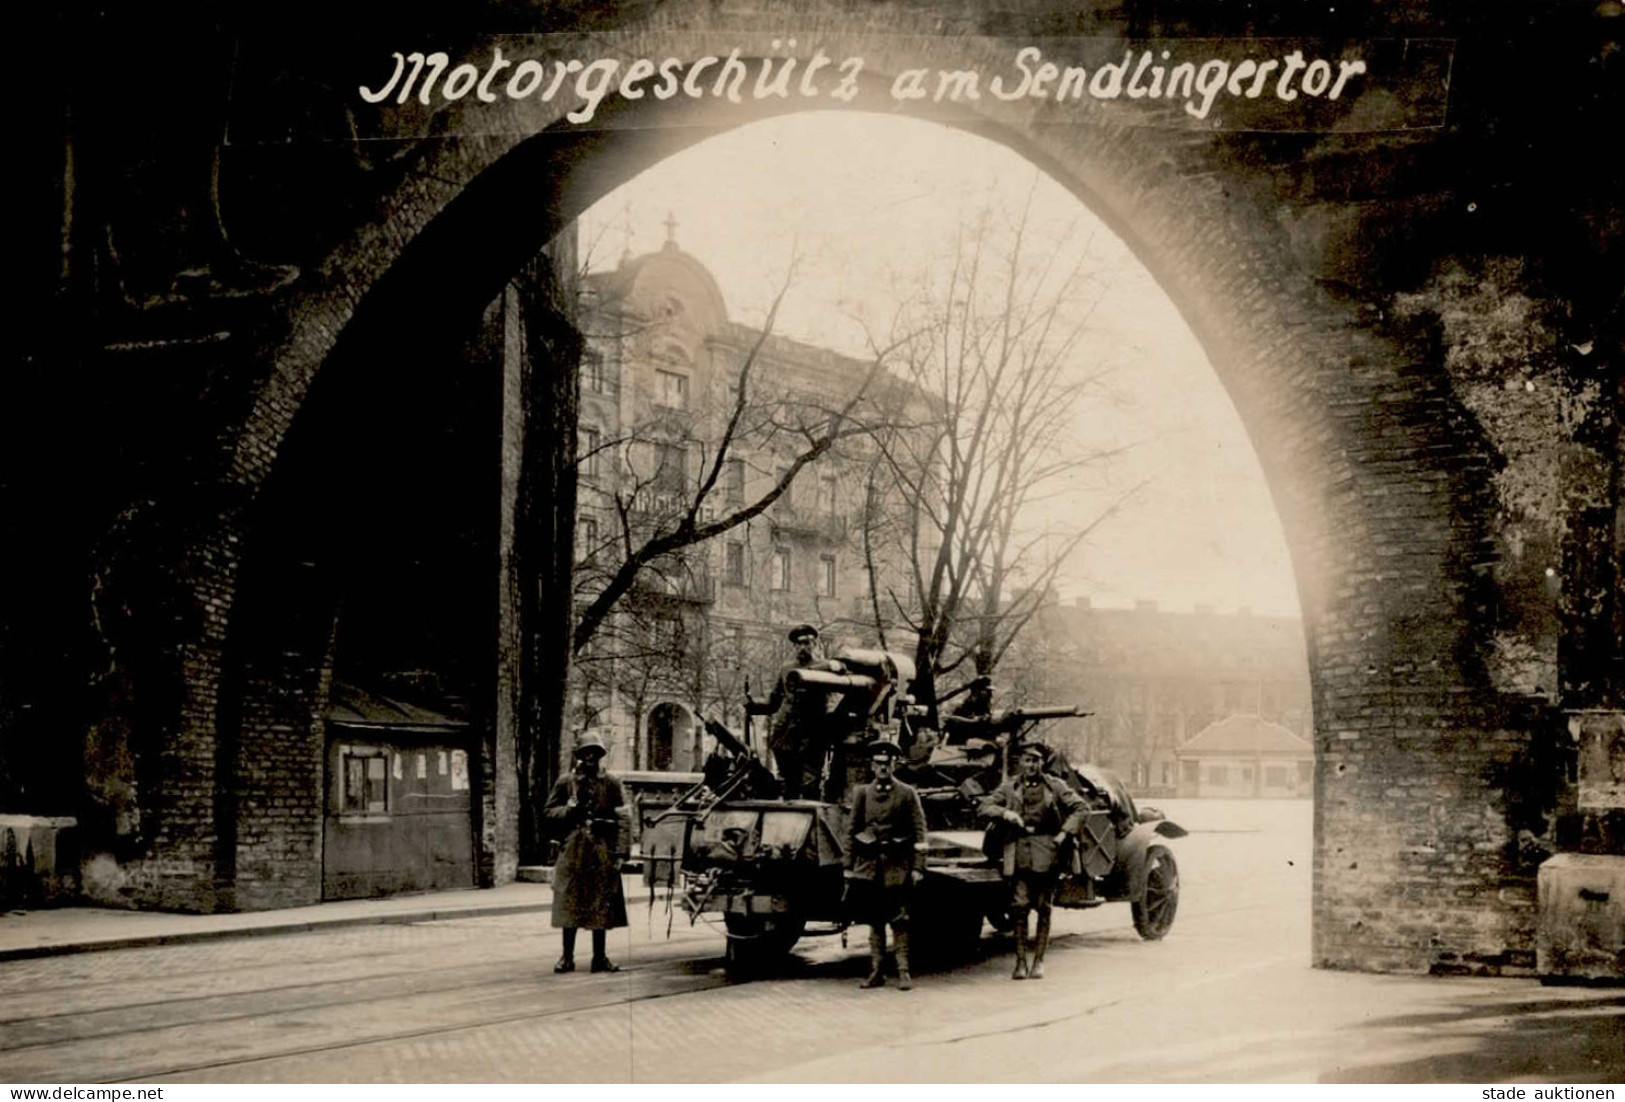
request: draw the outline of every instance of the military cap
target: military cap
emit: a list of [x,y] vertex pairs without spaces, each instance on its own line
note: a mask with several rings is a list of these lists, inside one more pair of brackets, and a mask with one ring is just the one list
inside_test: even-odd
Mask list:
[[800,642],[805,639],[816,640],[819,635],[818,629],[813,625],[806,623],[795,625],[788,633],[788,639],[792,642]]
[[602,736],[595,732],[589,731],[582,734],[578,739],[573,755],[578,758],[592,754],[603,756],[607,754],[608,748]]
[[869,752],[871,757],[883,754],[894,757],[904,754],[901,748],[896,742],[884,738],[873,741],[869,746]]
[[1042,759],[1047,759],[1050,755],[1049,748],[1041,742],[1033,741],[1022,743],[1019,753],[1023,756],[1030,753],[1038,755]]

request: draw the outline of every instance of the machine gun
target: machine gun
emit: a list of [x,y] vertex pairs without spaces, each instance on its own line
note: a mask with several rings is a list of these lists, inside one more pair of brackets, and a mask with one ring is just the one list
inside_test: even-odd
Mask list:
[[778,785],[770,773],[751,753],[747,745],[723,724],[713,719],[704,719],[705,730],[717,741],[719,749],[705,764],[701,781],[682,793],[674,802],[646,825],[651,828],[676,814],[694,813],[703,822],[719,803],[731,797],[775,794]]
[[1008,746],[1019,746],[1028,731],[1040,721],[1052,719],[1089,716],[1095,714],[1078,706],[1062,705],[1017,708],[987,716],[949,716],[942,719],[945,746],[961,745],[973,738],[995,741]]

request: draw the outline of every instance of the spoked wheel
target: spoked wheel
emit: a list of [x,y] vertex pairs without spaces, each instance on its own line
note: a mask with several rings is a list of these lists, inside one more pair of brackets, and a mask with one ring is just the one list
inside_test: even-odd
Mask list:
[[729,978],[739,980],[751,978],[776,966],[800,938],[804,928],[803,919],[779,918],[772,922],[759,916],[727,914],[724,919],[728,937],[726,949],[726,968]]
[[1152,846],[1147,854],[1147,875],[1144,897],[1131,903],[1133,921],[1136,931],[1144,940],[1158,940],[1165,936],[1172,925],[1177,911],[1179,896],[1179,885],[1177,865],[1170,850],[1161,846]]

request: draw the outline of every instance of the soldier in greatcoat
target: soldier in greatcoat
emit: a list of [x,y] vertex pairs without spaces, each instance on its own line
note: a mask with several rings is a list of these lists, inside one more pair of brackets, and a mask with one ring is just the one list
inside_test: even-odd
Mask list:
[[872,989],[883,985],[887,925],[892,929],[900,990],[912,988],[909,960],[909,897],[917,850],[927,839],[923,806],[915,788],[893,777],[896,759],[903,751],[894,743],[882,740],[871,745],[872,782],[855,787],[844,842],[844,862],[849,910],[860,921],[870,925],[871,971],[861,986]]
[[575,971],[574,952],[578,928],[592,930],[591,972],[614,972],[619,970],[606,954],[606,930],[628,926],[618,850],[622,824],[629,811],[621,782],[601,767],[608,750],[601,736],[583,735],[574,753],[574,769],[555,784],[544,807],[544,818],[567,830],[553,872],[552,927],[562,928],[563,952],[554,969],[558,974]]
[[795,649],[795,662],[782,669],[766,704],[750,706],[753,713],[771,716],[768,743],[782,781],[782,793],[785,798],[817,797],[827,738],[828,693],[822,688],[792,684],[789,674],[797,670],[828,670],[829,664],[814,658],[814,647],[820,634],[812,624],[800,624],[790,630],[788,637]]
[[[1002,870],[1010,891],[1010,910],[1016,926],[1017,958],[1011,979],[1042,979],[1044,957],[1049,940],[1054,893],[1061,869],[1062,849],[1068,838],[1077,832],[1087,808],[1085,801],[1062,781],[1043,772],[1047,752],[1043,746],[1032,742],[1023,747],[1019,760],[1019,773],[982,800],[979,811],[990,822],[989,841],[997,839],[1002,849]],[[1030,942],[1026,923],[1029,910],[1037,910],[1037,928]],[[1028,961],[1029,943],[1032,947],[1031,965]]]

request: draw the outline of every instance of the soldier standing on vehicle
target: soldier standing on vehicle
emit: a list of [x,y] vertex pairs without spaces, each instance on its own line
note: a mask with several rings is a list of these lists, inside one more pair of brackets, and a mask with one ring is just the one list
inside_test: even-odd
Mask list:
[[[1044,956],[1048,945],[1054,894],[1060,871],[1061,850],[1068,837],[1076,833],[1087,807],[1083,799],[1063,782],[1043,772],[1047,749],[1033,742],[1022,747],[1018,774],[980,802],[981,816],[993,821],[988,834],[997,833],[1002,844],[1002,870],[1010,891],[1010,911],[1015,923],[1017,958],[1011,979],[1042,979]],[[1036,909],[1038,916],[1034,939],[1029,943],[1027,924],[1028,911]],[[1030,967],[1028,961],[1028,944],[1033,945]]]
[[911,990],[909,955],[909,897],[917,847],[925,843],[926,827],[922,804],[915,788],[894,778],[893,771],[901,749],[893,742],[881,740],[871,744],[872,782],[855,787],[844,842],[844,859],[848,906],[858,921],[870,925],[871,972],[861,985],[864,989],[883,986],[887,924],[892,928],[900,990]]
[[555,784],[544,806],[544,818],[568,828],[553,873],[552,927],[562,929],[563,953],[553,969],[557,974],[575,971],[574,952],[578,927],[592,931],[591,972],[615,972],[620,969],[606,955],[606,930],[628,926],[621,875],[618,843],[623,819],[628,813],[627,801],[620,781],[601,767],[608,749],[600,735],[588,734],[581,737],[574,754],[574,769]]
[[805,791],[816,796],[821,773],[828,703],[827,694],[820,688],[790,685],[788,675],[792,670],[823,669],[825,664],[814,659],[814,646],[819,636],[818,630],[810,624],[799,624],[787,634],[796,651],[796,661],[782,670],[767,703],[752,710],[772,716],[768,742],[783,783],[783,796],[788,799],[800,798]]

